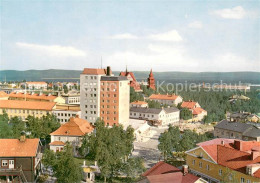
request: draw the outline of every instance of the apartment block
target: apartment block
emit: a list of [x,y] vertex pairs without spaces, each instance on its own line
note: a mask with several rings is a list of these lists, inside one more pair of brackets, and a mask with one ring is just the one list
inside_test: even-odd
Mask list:
[[126,123],[129,119],[129,113],[130,91],[130,86],[129,81],[127,77],[121,76],[111,76],[107,75],[109,76],[102,76],[101,79],[101,89],[100,94],[101,98],[100,103],[101,108],[100,111],[100,115],[101,119],[111,126],[113,125]]
[[80,79],[81,90],[80,94],[80,98],[81,118],[88,120],[92,124],[94,124],[98,118],[103,119],[107,124],[112,125],[129,121],[129,112],[130,90],[130,86],[129,81],[127,77],[121,76],[113,76],[111,69],[108,66],[107,69],[101,69],[85,68],[81,74]]

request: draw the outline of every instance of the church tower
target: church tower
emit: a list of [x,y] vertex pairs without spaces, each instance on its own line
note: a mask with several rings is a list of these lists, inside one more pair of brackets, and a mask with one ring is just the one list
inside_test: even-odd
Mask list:
[[148,88],[150,88],[154,90],[156,89],[155,84],[155,82],[152,70],[152,68],[149,75],[149,78],[147,79],[148,83]]

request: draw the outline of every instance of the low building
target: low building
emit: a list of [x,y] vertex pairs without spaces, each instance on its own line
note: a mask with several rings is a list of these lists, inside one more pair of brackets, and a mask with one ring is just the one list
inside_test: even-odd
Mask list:
[[74,116],[78,115],[80,119],[81,117],[81,112],[80,107],[79,105],[75,105],[61,104],[63,105],[59,104],[61,105],[56,105],[56,107],[52,112],[57,118],[60,123],[62,124],[68,122],[71,117],[76,117]]
[[85,182],[89,183],[93,183],[95,182],[95,178],[96,176],[100,176],[101,172],[97,164],[97,161],[95,161],[95,165],[93,165],[87,166],[85,160],[84,163],[82,167],[83,169],[83,178]]
[[206,115],[207,117],[207,111],[202,108],[201,107],[198,102],[190,101],[184,101],[183,103],[182,101],[181,108],[186,108],[190,110],[191,112],[192,110],[192,121],[201,121]]
[[80,104],[80,94],[64,94],[61,96],[65,99],[65,103],[68,104]]
[[94,129],[94,127],[87,121],[82,119],[77,116],[75,118],[73,117],[70,118],[69,122],[68,122],[64,124],[59,128],[55,131],[50,134],[51,136],[51,138],[50,149],[54,151],[55,152],[63,150],[66,143],[67,142],[71,143],[74,146],[72,147],[77,147],[81,145],[81,141],[84,135],[87,134],[92,133]]
[[153,167],[149,169],[144,173],[141,175],[145,178],[138,182],[139,183],[168,183],[172,182],[177,183],[207,183],[207,181],[206,181],[201,178],[189,173],[188,170],[188,166],[184,164],[182,170],[169,164],[162,161],[161,161],[157,163],[153,166]]
[[15,182],[36,182],[38,176],[41,170],[41,160],[42,156],[41,152],[40,141],[39,139],[26,139],[24,135],[19,139],[0,139],[0,183]]
[[9,100],[17,100],[30,101],[34,101],[51,102],[55,102],[59,104],[63,104],[65,103],[65,99],[63,97],[50,95],[41,94],[33,93],[29,94],[31,93],[25,93],[27,94],[20,92],[12,92],[9,96]]
[[238,111],[240,112],[228,113],[227,114],[227,119],[231,121],[238,122],[256,122],[254,123],[260,122],[260,117],[255,114],[251,114],[250,112]]
[[148,103],[144,101],[135,101],[130,103],[130,107],[141,107],[148,108]]
[[32,82],[26,82],[26,87],[28,87],[28,89],[33,90],[47,89],[47,85],[49,85],[45,82],[41,81],[36,82],[38,81],[34,81]]
[[31,101],[11,100],[2,100],[0,103],[0,114],[3,114],[5,110],[9,117],[10,118],[17,116],[23,120],[25,120],[29,115],[40,118],[43,116],[49,114],[47,113],[52,113],[52,110],[56,108],[56,103],[54,102],[49,102]]
[[166,126],[170,124],[175,124],[179,122],[180,112],[177,108],[173,107],[167,108],[162,108],[158,109],[154,108],[145,108],[135,107],[131,107],[130,110],[130,118],[137,119],[141,119],[146,120],[153,124],[154,125],[162,126]]
[[214,136],[218,138],[231,138],[243,140],[248,141],[253,140],[260,141],[260,129],[259,129],[253,125],[244,123],[227,121],[228,120],[221,120],[214,128]]
[[189,167],[189,172],[197,176],[201,177],[209,182],[213,183],[224,182],[230,182],[249,183],[260,182],[260,142],[252,141],[244,141],[228,139],[216,139],[204,142],[197,144],[197,147],[190,150],[186,152],[186,162]]
[[152,94],[149,98],[149,100],[151,100],[159,102],[160,104],[167,105],[173,105],[177,106],[178,104],[182,102],[182,100],[183,100],[181,96],[176,95],[172,94],[168,95],[170,94],[162,95],[164,94]]

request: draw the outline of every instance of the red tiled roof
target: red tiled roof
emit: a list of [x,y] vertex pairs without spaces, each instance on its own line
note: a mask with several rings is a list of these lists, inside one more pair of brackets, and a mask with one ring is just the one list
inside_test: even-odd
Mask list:
[[19,141],[19,139],[0,139],[0,157],[32,157],[36,156],[39,144],[39,139],[27,139],[23,142]]
[[[102,69],[90,68],[84,68],[83,72],[82,73],[82,74],[95,75],[106,75],[107,71],[106,69]],[[112,74],[112,70],[110,68],[110,74]]]
[[176,95],[168,95],[156,94],[152,94],[149,98],[149,99],[153,99],[166,100],[175,100],[180,96]]
[[160,161],[157,163],[151,168],[142,174],[142,176],[146,176],[155,175],[168,173],[173,172],[179,171],[181,170],[173,166],[162,161]]
[[118,75],[122,76],[126,76],[130,75],[134,82],[135,80],[136,82],[136,79],[133,73],[134,72],[120,72],[120,74]]
[[184,177],[182,170],[179,169],[173,166],[162,161],[160,161],[151,168],[144,173],[143,172],[143,176],[147,177],[150,183],[172,183],[174,179],[174,183],[191,183],[195,182],[200,178],[188,173]]
[[31,94],[17,93],[13,92],[8,96],[11,98],[25,98],[32,99],[41,100],[52,101],[57,98],[57,96],[53,96],[53,95],[48,96],[43,94],[42,95],[36,94]]
[[[260,162],[260,156],[256,156],[256,158],[252,159],[252,149],[257,155],[257,150],[258,152],[260,146],[260,142],[252,141],[246,141],[234,140],[231,143],[232,139],[221,139],[219,140],[215,139],[210,141],[204,142],[197,144],[212,157],[218,164],[243,173],[246,173],[246,167],[249,165],[255,164],[259,164]],[[253,176],[260,178],[260,169],[255,172]],[[224,144],[221,144],[221,141],[224,141]]]
[[7,97],[9,97],[9,95],[3,91],[0,91],[0,98]]
[[147,102],[143,101],[133,101],[135,102],[131,102],[131,104],[140,105],[145,104],[149,104]]
[[5,109],[25,109],[40,110],[51,111],[56,104],[55,102],[49,102],[31,101],[13,100],[1,100],[0,104],[0,108]]
[[70,118],[69,122],[66,123],[59,128],[55,131],[50,134],[51,135],[69,136],[82,136],[86,134],[87,133],[91,133],[94,129],[94,127],[86,120],[81,119],[77,117],[76,118],[72,117],[73,118]]
[[57,146],[64,146],[66,144],[64,142],[60,141],[56,141],[52,142],[48,145]]
[[233,143],[234,141],[234,139],[221,138],[217,138],[215,139],[214,139],[207,141],[196,144],[198,146],[204,146],[216,144],[222,144],[220,143],[224,142],[224,144]]
[[196,106],[197,102],[190,101],[186,102],[184,101],[181,105],[182,108],[185,108],[192,109]]
[[194,108],[192,112],[192,114],[197,115],[202,113],[203,112],[207,112],[205,110],[200,107],[196,107],[198,108]]

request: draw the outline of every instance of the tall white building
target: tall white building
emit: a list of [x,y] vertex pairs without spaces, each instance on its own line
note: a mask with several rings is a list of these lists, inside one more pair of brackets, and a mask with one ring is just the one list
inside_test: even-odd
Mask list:
[[111,74],[112,73],[109,66],[108,69],[83,68],[84,69],[80,76],[80,102],[81,116],[82,118],[88,120],[91,124],[95,123],[97,119],[100,115],[100,90],[101,76],[105,76],[107,74],[107,70]]

